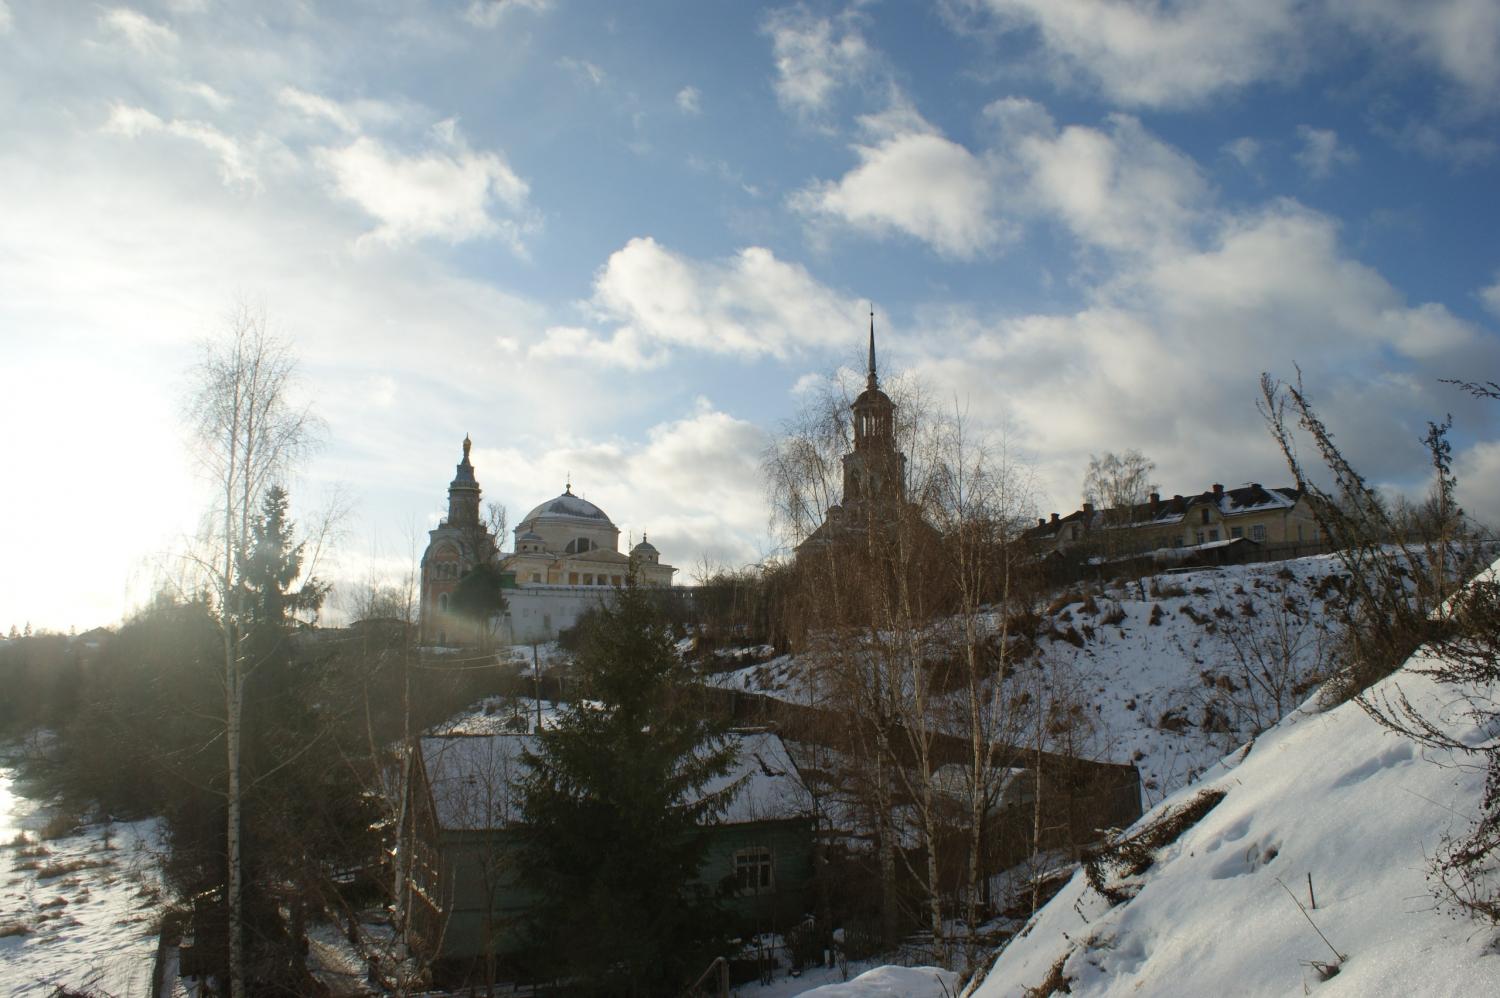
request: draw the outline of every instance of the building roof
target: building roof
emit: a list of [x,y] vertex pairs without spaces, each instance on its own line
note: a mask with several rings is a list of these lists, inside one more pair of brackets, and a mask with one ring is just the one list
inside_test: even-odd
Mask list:
[[1026,533],[1034,539],[1051,538],[1067,525],[1077,523],[1087,530],[1168,526],[1182,522],[1193,509],[1207,505],[1215,507],[1222,517],[1229,518],[1245,514],[1276,509],[1288,509],[1296,505],[1304,493],[1295,487],[1264,487],[1257,482],[1227,490],[1217,486],[1199,494],[1188,496],[1177,495],[1137,505],[1100,510],[1086,507],[1052,521],[1040,523]]
[[[469,831],[503,827],[520,820],[520,785],[526,771],[521,753],[536,746],[536,736],[527,733],[422,737],[420,743],[423,766],[427,775],[439,829]],[[739,744],[738,761],[729,774],[705,785],[704,796],[721,793],[740,779],[744,781],[720,821],[731,824],[795,817],[807,813],[805,792],[799,774],[779,736],[772,732],[734,733],[730,737]]]
[[554,519],[573,518],[600,521],[606,524],[611,524],[609,517],[598,507],[586,500],[573,494],[568,488],[564,493],[533,508],[522,520],[521,524],[528,524],[539,519]]

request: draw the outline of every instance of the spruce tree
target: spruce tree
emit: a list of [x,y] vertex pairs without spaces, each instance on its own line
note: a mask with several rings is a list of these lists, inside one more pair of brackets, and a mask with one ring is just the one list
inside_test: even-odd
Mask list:
[[526,758],[518,877],[534,896],[528,928],[539,975],[565,980],[572,992],[607,995],[677,994],[721,950],[726,932],[713,889],[697,880],[707,844],[706,827],[720,816],[738,787],[706,795],[708,785],[731,770],[735,750],[720,726],[706,718],[675,648],[666,620],[648,593],[631,580],[610,605],[587,619],[578,659],[584,690]]

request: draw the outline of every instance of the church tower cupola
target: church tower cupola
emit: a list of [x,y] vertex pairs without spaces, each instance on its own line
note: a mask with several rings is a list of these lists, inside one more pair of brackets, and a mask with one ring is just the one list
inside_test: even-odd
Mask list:
[[872,310],[870,318],[867,387],[851,406],[853,415],[855,452],[882,453],[894,449],[894,403],[880,388],[877,374],[874,327],[874,315]]
[[457,465],[455,477],[449,487],[449,509],[447,525],[453,527],[478,527],[479,505],[481,491],[474,475],[474,469],[470,461],[471,440],[466,433],[463,443],[463,460]]

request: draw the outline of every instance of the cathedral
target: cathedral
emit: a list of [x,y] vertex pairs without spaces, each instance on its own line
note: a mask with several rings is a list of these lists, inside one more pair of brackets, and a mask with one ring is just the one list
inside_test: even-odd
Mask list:
[[676,568],[664,563],[645,535],[627,554],[619,552],[619,530],[599,507],[572,492],[570,481],[562,494],[533,508],[514,529],[514,551],[501,553],[500,540],[480,515],[480,489],[470,460],[471,440],[465,436],[462,459],[449,486],[448,515],[429,534],[429,544],[421,560],[420,607],[420,642],[440,645],[477,643],[485,634],[481,626],[456,614],[450,604],[462,578],[476,567],[487,564],[499,571],[507,605],[502,617],[490,624],[489,635],[505,644],[551,640],[625,582],[633,569],[638,584],[669,586]]

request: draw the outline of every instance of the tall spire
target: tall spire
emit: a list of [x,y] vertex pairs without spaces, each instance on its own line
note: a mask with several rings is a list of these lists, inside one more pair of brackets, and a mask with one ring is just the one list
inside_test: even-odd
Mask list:
[[870,309],[869,344],[868,363],[867,388],[872,389],[878,387],[875,345],[873,302]]

